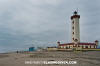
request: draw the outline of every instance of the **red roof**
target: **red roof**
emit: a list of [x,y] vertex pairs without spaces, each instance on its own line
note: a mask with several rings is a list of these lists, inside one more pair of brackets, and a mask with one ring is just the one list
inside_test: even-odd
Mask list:
[[[80,45],[97,45],[94,43],[77,43]],[[74,43],[63,43],[65,44],[61,44],[58,46],[70,45],[74,45]]]
[[70,19],[76,18],[80,18],[80,15],[74,15],[70,17],[72,18]]
[[98,40],[94,41],[97,42],[98,42]]
[[60,44],[60,46],[67,45],[73,45],[75,43],[63,43],[65,44]]
[[97,45],[94,43],[78,43],[81,45]]

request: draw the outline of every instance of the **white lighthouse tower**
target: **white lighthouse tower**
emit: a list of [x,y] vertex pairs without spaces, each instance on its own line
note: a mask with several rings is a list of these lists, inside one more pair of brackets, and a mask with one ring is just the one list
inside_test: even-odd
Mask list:
[[73,15],[72,17],[71,15],[71,19],[72,23],[71,21],[72,25],[72,43],[78,42],[79,44],[80,40],[80,29],[79,24],[80,14],[79,16],[76,10]]

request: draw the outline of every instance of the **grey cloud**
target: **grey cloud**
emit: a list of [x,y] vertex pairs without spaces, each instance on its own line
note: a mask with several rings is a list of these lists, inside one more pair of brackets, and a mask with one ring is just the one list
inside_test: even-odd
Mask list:
[[3,51],[2,49],[4,49],[5,49],[4,51],[17,50],[19,49],[21,50],[27,48],[33,44],[35,45],[33,46],[44,46],[42,45],[49,46],[55,46],[57,41],[61,41],[63,43],[72,41],[71,40],[71,23],[70,17],[72,14],[74,10],[79,9],[79,13],[81,16],[80,20],[81,34],[81,41],[92,42],[97,39],[98,40],[100,40],[99,33],[100,35],[100,31],[98,31],[100,27],[99,26],[100,23],[98,22],[100,21],[99,16],[100,11],[99,9],[100,7],[99,2],[98,0],[92,1],[91,2],[88,0],[81,1],[81,0],[61,0],[0,0],[0,45],[2,48],[1,50],[0,51]]

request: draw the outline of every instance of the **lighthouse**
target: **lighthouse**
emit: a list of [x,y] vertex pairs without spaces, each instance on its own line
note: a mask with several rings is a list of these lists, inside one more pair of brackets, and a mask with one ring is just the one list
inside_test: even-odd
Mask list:
[[79,43],[80,41],[80,29],[79,24],[80,14],[79,16],[77,11],[75,11],[71,17],[71,21],[72,27],[71,25],[72,33],[72,43],[76,43],[75,42]]
[[72,35],[71,33],[72,37],[70,38],[72,38],[72,42],[68,43],[60,43],[59,41],[57,42],[58,46],[58,50],[62,51],[65,50],[63,51],[67,50],[65,51],[69,50],[67,51],[72,50],[85,50],[83,51],[90,50],[97,50],[97,47],[99,43],[99,42],[97,39],[94,43],[92,42],[93,43],[89,42],[81,42],[80,39],[80,26],[79,25],[80,21],[79,23],[80,15],[79,16],[77,11],[74,11],[73,15],[71,17],[71,27],[72,33],[71,31]]

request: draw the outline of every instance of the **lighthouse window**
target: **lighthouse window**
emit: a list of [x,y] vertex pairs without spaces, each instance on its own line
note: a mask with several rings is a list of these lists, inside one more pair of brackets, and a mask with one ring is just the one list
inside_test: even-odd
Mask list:
[[74,32],[73,33],[74,35]]
[[73,39],[74,41],[74,38]]
[[75,43],[76,42],[79,40],[75,39]]
[[72,23],[74,24],[74,20]]
[[74,27],[71,28],[74,29]]

